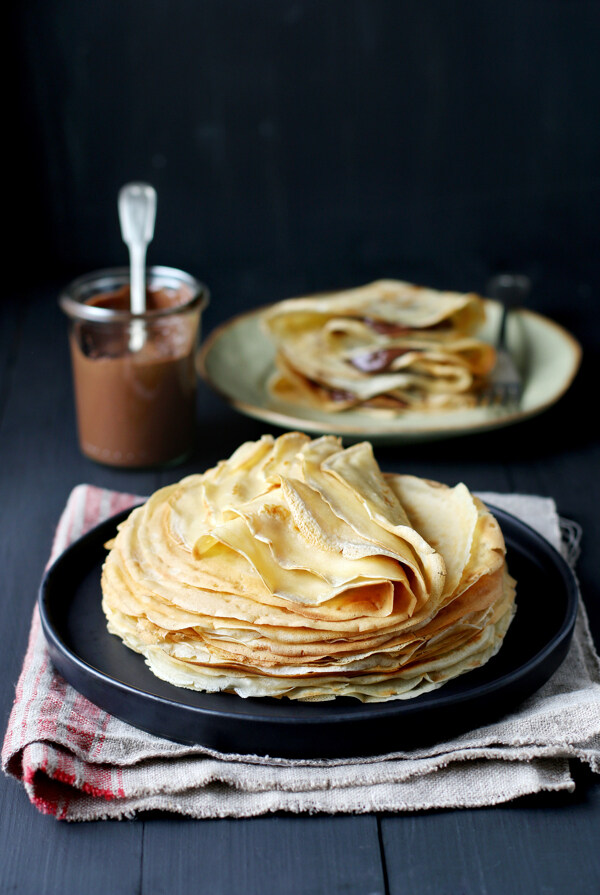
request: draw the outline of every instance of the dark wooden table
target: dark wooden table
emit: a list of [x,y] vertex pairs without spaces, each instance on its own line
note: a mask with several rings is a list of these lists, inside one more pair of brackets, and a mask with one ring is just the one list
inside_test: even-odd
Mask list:
[[[367,895],[378,893],[487,893],[582,893],[600,892],[600,784],[586,771],[578,768],[576,793],[525,798],[504,806],[487,809],[373,816],[268,816],[255,819],[196,821],[152,813],[130,821],[69,824],[38,814],[14,780],[0,779],[0,893],[142,893],[209,893],[213,895],[236,893],[341,893]],[[56,306],[56,289],[50,286],[2,300],[0,335],[0,566],[1,572],[0,722],[4,730],[25,650],[32,609],[56,523],[71,488],[81,481],[144,493],[192,471],[200,471],[229,455],[241,441],[256,438],[269,427],[235,414],[201,384],[198,401],[200,429],[197,453],[188,464],[170,472],[120,472],[92,464],[77,451],[65,322]],[[538,308],[568,326],[584,344],[584,364],[574,386],[559,404],[538,418],[498,432],[426,445],[380,449],[376,453],[383,468],[427,476],[453,484],[462,479],[473,489],[530,492],[554,497],[561,513],[579,522],[585,530],[579,575],[597,644],[600,640],[600,598],[598,586],[599,510],[598,480],[600,451],[596,437],[600,323],[589,291],[577,301],[567,288],[550,297],[540,296]],[[206,330],[241,308],[225,296],[237,293],[225,280],[213,289],[214,301],[206,316]]]

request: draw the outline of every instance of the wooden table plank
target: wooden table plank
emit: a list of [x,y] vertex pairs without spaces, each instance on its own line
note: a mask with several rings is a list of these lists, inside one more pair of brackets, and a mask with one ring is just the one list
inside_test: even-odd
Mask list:
[[14,296],[0,304],[0,421],[2,417],[12,381],[12,373],[17,355],[20,340],[22,319],[29,301],[26,296]]
[[118,822],[110,821],[76,824],[59,822],[52,817],[40,815],[29,802],[23,790],[12,781],[3,779],[0,783],[0,891],[4,893],[16,892],[20,895],[43,895],[81,893],[89,895],[130,895],[140,891],[142,838],[142,826],[130,821]]
[[597,895],[600,876],[598,845],[600,806],[600,786],[583,795],[543,796],[521,800],[511,805],[475,810],[433,812],[414,816],[382,819],[382,828],[390,895],[400,895],[412,891],[425,895],[527,895],[532,893],[582,895]]
[[301,817],[278,815],[257,818],[234,820],[187,821],[173,818],[147,820],[145,826],[142,892],[184,895],[192,891],[201,895],[229,895],[236,892],[252,895],[328,895],[338,892],[351,895],[384,895],[385,891],[376,820],[374,816]]

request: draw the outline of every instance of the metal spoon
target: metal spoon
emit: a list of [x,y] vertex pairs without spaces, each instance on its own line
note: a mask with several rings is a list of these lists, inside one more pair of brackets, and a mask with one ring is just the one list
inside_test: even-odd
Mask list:
[[[143,314],[146,309],[146,289],[145,266],[147,246],[153,238],[156,213],[157,196],[154,188],[147,183],[133,182],[122,187],[118,196],[118,208],[122,237],[129,250],[130,262],[130,309],[133,314]],[[145,331],[143,321],[132,321],[130,347],[132,351],[139,350],[145,342]]]

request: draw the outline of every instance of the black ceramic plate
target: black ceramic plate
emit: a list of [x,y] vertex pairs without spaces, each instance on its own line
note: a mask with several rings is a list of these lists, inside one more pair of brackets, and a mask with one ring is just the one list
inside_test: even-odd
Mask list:
[[458,677],[440,688],[412,699],[365,705],[349,697],[322,703],[298,703],[286,699],[260,698],[243,699],[233,694],[208,694],[177,688],[153,676],[141,656],[126,648],[118,638],[108,633],[101,605],[100,570],[106,552],[103,546],[129,511],[114,516],[71,545],[48,571],[42,583],[39,600],[43,628],[55,666],[70,684],[102,709],[144,730],[179,742],[201,744],[220,751],[302,758],[379,754],[433,742],[497,719],[544,684],[565,658],[576,620],[578,593],[573,573],[559,554],[530,527],[501,510],[492,508],[502,527],[507,545],[509,570],[517,580],[517,613],[498,655],[481,668]]

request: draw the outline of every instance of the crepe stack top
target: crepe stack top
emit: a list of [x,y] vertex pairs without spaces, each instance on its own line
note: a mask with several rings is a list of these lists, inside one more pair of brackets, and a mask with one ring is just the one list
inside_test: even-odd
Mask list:
[[366,441],[344,450],[339,440],[329,435],[316,439],[295,432],[243,444],[227,461],[158,491],[120,525],[102,570],[103,605],[109,630],[144,657],[153,673],[175,685],[205,691],[229,691],[244,696],[272,696],[314,701],[349,695],[368,702],[413,697],[486,662],[499,649],[514,612],[515,587],[506,567],[504,542],[498,522],[462,483],[453,488],[411,476],[382,474]]
[[406,410],[433,411],[464,408],[475,405],[477,390],[495,365],[495,348],[472,335],[485,319],[485,304],[478,295],[439,291],[398,281],[382,280],[362,287],[333,294],[291,299],[276,304],[263,314],[263,324],[276,346],[276,371],[269,381],[269,390],[274,396],[287,401],[333,412],[360,406],[371,412],[388,415]]

